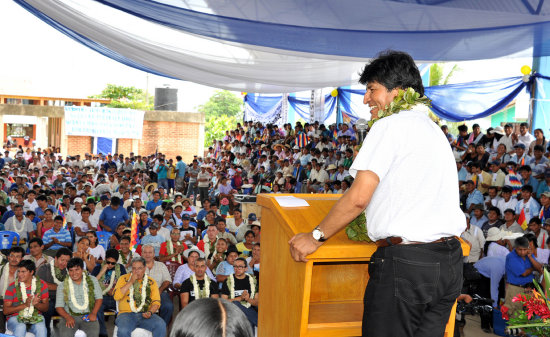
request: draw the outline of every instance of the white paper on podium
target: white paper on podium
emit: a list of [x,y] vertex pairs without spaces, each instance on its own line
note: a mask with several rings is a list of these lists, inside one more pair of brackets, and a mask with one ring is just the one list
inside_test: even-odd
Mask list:
[[276,200],[281,207],[308,207],[310,206],[306,200],[292,196],[282,196],[278,197],[275,197]]

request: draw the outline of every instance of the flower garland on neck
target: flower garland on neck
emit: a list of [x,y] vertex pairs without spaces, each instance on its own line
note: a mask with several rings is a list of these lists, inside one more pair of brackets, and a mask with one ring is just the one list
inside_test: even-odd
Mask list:
[[[131,311],[135,313],[144,312],[148,309],[151,302],[151,283],[147,274],[145,274],[140,287],[139,281],[135,281],[130,288],[129,293],[129,303]],[[136,288],[141,288],[137,293],[135,290]],[[136,308],[136,303],[139,305]]]
[[209,236],[205,236],[203,240],[204,242],[204,250],[205,256],[209,256],[211,251],[215,251],[215,247],[218,240],[218,239],[216,236],[216,240],[212,243],[208,237]]
[[[379,110],[378,114],[378,118],[373,119],[368,122],[369,129],[379,120],[394,114],[396,114],[403,110],[410,110],[417,105],[424,105],[431,108],[431,100],[424,96],[422,96],[409,86],[406,90],[399,89],[398,94],[391,103],[382,110]],[[356,241],[373,242],[368,235],[366,223],[366,216],[364,210],[352,221],[347,226],[345,230],[347,235],[350,240]],[[357,148],[359,151],[360,145]]]
[[[171,239],[167,241],[167,254],[170,255],[174,253],[174,246]],[[183,264],[184,261],[181,253],[176,256],[171,258],[171,261]],[[178,247],[182,245],[178,244]]]
[[195,273],[191,275],[190,280],[193,286],[194,295],[195,299],[209,298],[210,296],[210,280],[208,276],[204,274],[204,286],[201,292]]
[[[66,277],[63,282],[64,288],[63,290],[64,294],[64,299],[67,304],[68,309],[71,316],[79,316],[84,315],[90,313],[93,309],[95,303],[94,286],[93,282],[91,278],[87,273],[83,273],[82,286],[83,295],[84,299],[82,304],[79,304],[76,298],[75,294],[74,281],[70,277]],[[77,311],[75,312],[72,310],[71,305]]]
[[[100,286],[102,289],[102,294],[105,295],[112,289],[115,284],[115,280],[117,280],[120,278],[121,272],[120,268],[120,264],[117,263],[113,272],[111,272],[111,275],[108,287],[104,285],[105,276],[107,272],[104,273],[98,281],[99,281]],[[102,262],[101,266],[103,267],[105,264],[105,262]]]
[[[235,298],[235,283],[234,274],[230,274],[227,279],[227,284],[229,291],[230,298],[233,299]],[[255,293],[255,286],[256,282],[254,276],[253,276],[249,274],[245,274],[248,278],[250,286],[251,291],[250,292],[250,298],[254,299]],[[241,305],[242,305],[247,308],[248,308],[252,305],[246,301],[242,300],[244,301],[240,301]]]
[[409,110],[413,107],[417,105],[422,104],[428,107],[431,107],[431,100],[426,97],[427,96],[422,96],[418,93],[412,88],[408,86],[407,90],[399,89],[397,95],[391,103],[382,110],[379,110],[378,117],[368,122],[369,129],[377,121],[388,116],[398,113],[403,110]]
[[26,221],[26,217],[23,216],[22,222],[21,220],[20,223],[22,224],[20,229],[16,225],[17,222],[19,222],[15,216],[13,216],[12,219],[12,224],[14,228],[15,232],[19,233],[23,232],[25,227]]
[[[23,310],[19,311],[17,318],[19,323],[30,324],[35,324],[43,321],[43,316],[35,309],[31,302],[31,305]],[[26,303],[28,297],[26,289],[26,286],[24,282],[19,282],[16,278],[15,287],[17,300],[19,298],[21,303]],[[41,284],[40,280],[38,276],[34,276],[31,280],[31,293],[35,296],[40,296],[41,288]]]
[[53,260],[50,264],[50,269],[52,277],[57,286],[60,286],[63,282],[66,279],[67,275],[63,275],[61,270],[54,265],[54,261]]
[[131,250],[129,251],[128,258],[126,257],[122,251],[123,250],[119,250],[120,262],[121,260],[122,264],[126,266],[126,265],[128,262],[129,259],[131,262],[132,256],[133,254]]
[[[6,273],[3,282],[3,286],[2,290],[3,292],[0,296],[0,298],[3,298],[4,294],[8,287],[9,283],[9,264],[7,263],[2,266],[0,271],[0,275],[3,275],[6,268],[7,266],[7,275]],[[17,268],[14,274],[14,279],[16,282],[17,278],[18,270]]]

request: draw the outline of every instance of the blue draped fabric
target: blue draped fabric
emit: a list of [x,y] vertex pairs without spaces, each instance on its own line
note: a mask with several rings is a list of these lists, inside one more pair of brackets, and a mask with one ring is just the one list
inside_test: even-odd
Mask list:
[[[272,1],[207,1],[197,5],[195,1],[107,0],[95,0],[101,3],[150,21],[176,29],[208,37],[234,42],[293,51],[361,58],[374,57],[379,51],[398,46],[420,60],[469,60],[501,57],[523,51],[534,46],[535,53],[546,55],[550,52],[549,48],[541,48],[548,38],[543,34],[550,29],[549,15],[550,5],[543,0],[532,6],[528,0],[508,1],[497,0],[469,1],[450,0],[442,1],[374,0],[335,2],[331,0],[301,1],[279,0],[274,5]],[[364,44],[357,41],[369,41]]]
[[[513,77],[501,79],[429,87],[425,87],[425,95],[432,100],[432,110],[436,115],[445,120],[455,122],[484,118],[501,110],[514,100],[519,93],[525,89],[530,90],[531,85],[535,79],[542,80],[550,80],[550,78],[539,74],[535,74],[525,83],[522,77]],[[358,105],[365,93],[365,89],[352,89],[344,87],[338,89],[338,97],[333,97],[329,94],[325,96],[325,103],[324,122],[336,111],[336,123],[343,123],[343,113],[351,119],[351,123],[355,123],[359,117],[370,119],[370,116],[362,114]],[[302,119],[309,120],[309,100],[288,96],[289,104]],[[539,124],[545,124],[546,119],[539,117]]]
[[[266,124],[279,123],[282,115],[282,101],[283,95],[270,96],[254,94],[247,94],[244,98],[245,105],[244,118],[245,121],[258,121]],[[286,120],[281,122],[286,124]]]

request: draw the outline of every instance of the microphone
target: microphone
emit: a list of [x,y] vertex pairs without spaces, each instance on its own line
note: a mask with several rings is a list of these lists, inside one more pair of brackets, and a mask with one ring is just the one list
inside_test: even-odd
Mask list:
[[364,140],[366,136],[367,132],[368,124],[367,120],[366,120],[362,118],[358,119],[355,125],[356,127],[358,139],[358,144],[361,144]]

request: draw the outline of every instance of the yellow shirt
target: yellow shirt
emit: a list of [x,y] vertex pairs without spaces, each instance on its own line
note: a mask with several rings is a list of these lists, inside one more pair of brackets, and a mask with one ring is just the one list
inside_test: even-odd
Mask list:
[[167,178],[170,179],[175,179],[176,174],[175,171],[175,167],[174,165],[170,165],[168,168]]
[[[126,294],[122,294],[121,289],[127,283],[131,276],[131,274],[127,274],[120,277],[117,282],[113,296],[114,300],[118,301],[119,306],[118,307],[119,313],[128,313],[132,312],[130,308],[129,299],[130,290]],[[161,303],[160,298],[159,288],[155,280],[150,277],[148,279],[151,288],[150,295],[152,299],[150,306],[156,303],[160,306]],[[140,287],[133,291],[141,291],[142,280],[139,280]],[[142,311],[145,312],[149,310],[149,307]]]

